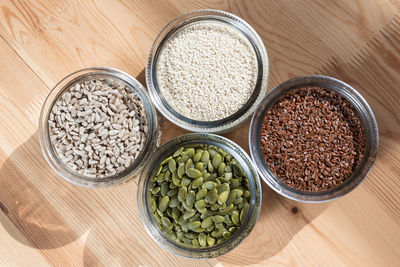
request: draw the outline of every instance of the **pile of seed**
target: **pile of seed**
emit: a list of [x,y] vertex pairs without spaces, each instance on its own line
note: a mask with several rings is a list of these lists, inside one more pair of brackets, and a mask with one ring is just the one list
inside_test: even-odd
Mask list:
[[198,247],[208,247],[219,244],[230,237],[245,222],[249,209],[250,192],[248,180],[242,168],[232,156],[216,146],[203,145],[196,147],[182,147],[161,162],[157,172],[151,180],[149,185],[150,203],[150,210],[159,226],[168,237],[176,242],[187,246]]
[[76,173],[90,177],[104,177],[114,175],[129,167],[143,149],[148,129],[147,117],[142,103],[137,94],[129,87],[116,80],[104,79],[97,79],[76,84],[72,86],[63,93],[54,104],[48,120],[50,140],[59,158]]
[[202,121],[212,121],[225,118],[235,113],[248,101],[255,87],[258,72],[256,55],[252,46],[245,36],[238,30],[220,23],[210,22],[203,22],[186,27],[173,36],[166,44],[161,51],[157,63],[157,80],[162,94],[173,109],[182,115],[191,119]]
[[351,103],[334,91],[321,88],[300,88],[284,96],[267,113],[264,119],[261,130],[261,150],[264,155],[265,162],[276,177],[289,186],[299,190],[308,191],[323,191],[340,185],[356,170],[362,159],[366,142],[365,127],[355,108]]

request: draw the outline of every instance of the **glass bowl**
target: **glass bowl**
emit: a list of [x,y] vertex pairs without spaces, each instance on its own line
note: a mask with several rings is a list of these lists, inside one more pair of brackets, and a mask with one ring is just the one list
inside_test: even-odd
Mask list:
[[[260,212],[262,195],[261,184],[256,170],[250,158],[241,147],[228,139],[214,134],[198,133],[192,133],[179,136],[173,139],[162,146],[154,153],[147,163],[140,177],[137,197],[139,214],[146,229],[150,235],[160,246],[177,255],[189,258],[195,258],[199,259],[216,257],[226,253],[238,246],[249,234],[253,228]],[[250,198],[250,209],[247,218],[240,228],[229,238],[220,244],[209,248],[193,248],[180,245],[169,239],[162,232],[153,218],[149,209],[148,199],[150,195],[148,188],[149,181],[154,175],[160,162],[179,148],[185,146],[195,145],[198,144],[204,144],[213,145],[221,148],[233,156],[242,167],[246,174],[249,181],[251,197]]]
[[[126,181],[133,177],[139,173],[150,154],[156,147],[160,145],[161,135],[161,120],[157,117],[157,113],[144,87],[134,78],[128,74],[114,68],[98,67],[94,67],[77,71],[62,79],[51,91],[47,97],[42,107],[39,124],[39,139],[42,151],[48,163],[55,171],[59,175],[66,180],[78,186],[91,187],[105,187]],[[114,175],[100,178],[83,176],[76,173],[59,158],[50,140],[48,120],[51,110],[55,102],[64,91],[68,89],[74,84],[97,78],[110,78],[118,80],[129,87],[137,93],[140,98],[147,113],[148,127],[148,135],[143,149],[130,166],[123,171]]]
[[[226,12],[215,10],[198,10],[181,15],[176,18],[165,26],[161,31],[154,42],[150,51],[146,67],[146,81],[150,96],[157,109],[169,120],[173,123],[187,130],[195,132],[221,133],[230,131],[245,122],[252,114],[266,93],[268,83],[269,65],[268,56],[264,45],[260,37],[250,25],[240,18],[232,14]],[[156,68],[158,57],[161,50],[174,33],[190,24],[199,22],[200,21],[212,21],[222,23],[238,30],[247,37],[255,52],[258,64],[258,74],[255,89],[246,104],[235,113],[230,116],[220,120],[210,121],[199,121],[188,118],[178,113],[169,105],[160,91],[157,81]]]
[[[367,175],[371,169],[377,154],[379,140],[378,127],[373,112],[364,98],[353,88],[349,85],[341,81],[331,77],[315,75],[310,76],[296,77],[280,84],[267,94],[255,112],[252,119],[249,132],[249,144],[251,156],[256,165],[261,178],[274,190],[278,193],[290,199],[302,202],[322,202],[332,200],[342,196],[348,193],[358,186]],[[283,96],[289,92],[298,88],[307,87],[316,86],[332,90],[344,97],[355,107],[365,125],[366,133],[366,144],[364,156],[358,168],[343,184],[325,191],[317,192],[300,191],[292,188],[283,183],[276,177],[272,173],[265,163],[260,147],[260,131],[264,116],[269,109]]]

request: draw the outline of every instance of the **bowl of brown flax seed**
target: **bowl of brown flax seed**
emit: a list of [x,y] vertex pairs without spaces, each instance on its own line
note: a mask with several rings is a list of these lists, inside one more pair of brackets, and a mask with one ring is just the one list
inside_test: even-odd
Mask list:
[[348,193],[360,184],[372,168],[377,153],[379,140],[378,128],[373,112],[364,98],[351,86],[339,80],[330,77],[318,75],[313,75],[294,78],[280,84],[267,94],[258,107],[252,118],[249,134],[249,144],[251,156],[257,167],[261,178],[274,190],[285,197],[302,202],[320,202],[332,200]]

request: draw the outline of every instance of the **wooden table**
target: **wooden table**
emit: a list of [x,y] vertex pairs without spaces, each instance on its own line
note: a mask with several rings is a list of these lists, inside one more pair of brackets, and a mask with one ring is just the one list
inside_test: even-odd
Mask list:
[[[128,1],[67,1],[49,0],[24,2],[2,0],[0,4],[0,198],[0,265],[76,265],[161,265],[165,266],[204,265],[241,265],[254,264],[322,266],[328,265],[393,266],[400,264],[400,14],[400,0],[327,1],[306,0],[302,1]],[[160,248],[145,231],[139,218],[136,206],[137,180],[117,187],[93,190],[73,186],[56,175],[43,158],[39,144],[37,131],[40,108],[48,92],[61,78],[74,71],[89,66],[111,66],[129,73],[145,84],[143,71],[150,46],[161,28],[173,18],[187,11],[205,8],[211,8],[229,11],[245,19],[262,37],[270,57],[270,74],[269,89],[292,77],[310,74],[323,74],[338,78],[354,86],[368,101],[378,121],[380,136],[379,153],[373,169],[361,186],[343,198],[325,204],[301,204],[281,197],[263,184],[263,199],[260,217],[250,236],[236,249],[227,255],[207,261],[188,260],[173,255]],[[226,135],[247,150],[248,124]],[[163,142],[186,132],[165,120]]]

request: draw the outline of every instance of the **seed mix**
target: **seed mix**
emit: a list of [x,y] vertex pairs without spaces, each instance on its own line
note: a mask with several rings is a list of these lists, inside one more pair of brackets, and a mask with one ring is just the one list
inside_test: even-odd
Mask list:
[[289,186],[302,191],[323,191],[338,186],[347,180],[357,168],[362,160],[366,141],[365,126],[353,105],[343,97],[334,91],[322,88],[311,87],[297,89],[285,95],[267,112],[262,125],[260,137],[261,149],[266,163],[275,176]]
[[100,178],[117,174],[130,166],[144,148],[148,126],[146,113],[143,105],[138,95],[129,87],[118,80],[108,79],[96,79],[75,84],[65,91],[54,104],[48,120],[50,139],[55,151],[60,159],[75,172],[81,175]]

